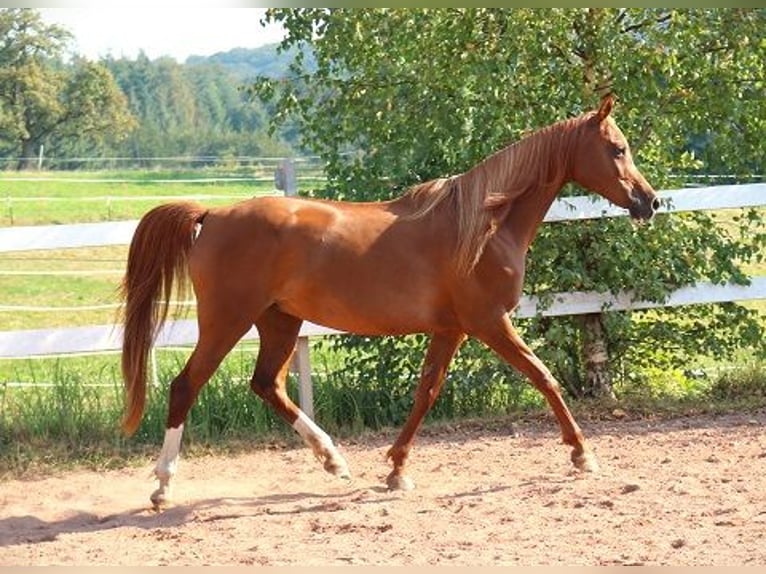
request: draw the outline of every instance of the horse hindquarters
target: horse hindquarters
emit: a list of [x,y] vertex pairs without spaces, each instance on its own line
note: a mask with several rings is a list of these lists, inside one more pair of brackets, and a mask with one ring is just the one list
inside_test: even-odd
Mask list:
[[[166,320],[173,292],[183,294],[197,228],[207,214],[207,210],[197,203],[179,202],[156,207],[141,219],[131,242],[123,285],[124,309],[124,325],[122,363],[126,394],[126,412],[123,424],[126,434],[132,434],[140,423],[145,405],[148,355],[156,337]],[[169,482],[176,469],[185,418],[199,392],[225,356],[252,324],[253,317],[244,317],[229,299],[205,296],[198,299],[199,339],[194,351],[182,371],[171,384],[165,439],[155,470],[161,486],[151,497],[155,505],[163,504],[169,496]],[[202,269],[201,279],[216,284],[217,278],[204,276],[210,270]]]

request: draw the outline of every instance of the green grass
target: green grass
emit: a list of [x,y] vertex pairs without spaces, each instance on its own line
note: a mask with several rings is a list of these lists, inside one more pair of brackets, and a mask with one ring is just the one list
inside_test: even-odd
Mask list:
[[[0,226],[77,223],[135,219],[156,205],[175,197],[198,196],[208,205],[223,205],[257,195],[274,193],[273,183],[269,181],[242,181],[190,182],[185,180],[219,177],[223,174],[216,173],[188,174],[184,173],[112,172],[55,172],[43,174],[20,175],[16,172],[1,172],[0,177],[0,199],[2,203]],[[29,177],[32,181],[18,181]],[[113,183],[108,180],[126,180]],[[185,181],[178,181],[182,176]]]
[[[15,310],[0,311],[0,330],[29,329],[101,324],[113,323],[117,311],[111,307],[98,310],[81,310],[77,307],[112,306],[118,304],[118,293],[127,255],[127,245],[81,249],[6,253],[0,253],[0,298],[2,306],[14,306]],[[24,310],[23,307],[46,307],[54,309],[70,308],[70,310],[42,311]]]

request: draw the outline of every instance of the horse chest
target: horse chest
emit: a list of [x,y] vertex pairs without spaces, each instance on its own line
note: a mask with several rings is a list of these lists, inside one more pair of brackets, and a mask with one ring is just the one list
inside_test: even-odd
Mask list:
[[524,279],[525,261],[525,251],[518,248],[517,243],[513,237],[499,232],[488,244],[477,268],[477,276],[486,296],[494,300],[505,301],[507,305],[515,306],[521,294]]

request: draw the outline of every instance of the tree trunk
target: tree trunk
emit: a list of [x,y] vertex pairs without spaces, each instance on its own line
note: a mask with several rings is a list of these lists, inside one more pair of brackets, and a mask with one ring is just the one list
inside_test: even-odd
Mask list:
[[[612,378],[609,365],[609,357],[604,326],[601,313],[593,313],[581,316],[582,346],[582,357],[586,372],[581,395],[585,397],[616,399],[612,387]],[[611,92],[612,82],[612,75],[610,71],[599,67],[597,60],[601,57],[596,40],[598,26],[603,25],[604,9],[589,8],[585,20],[573,23],[577,39],[577,47],[576,52],[582,62],[584,104],[590,102],[594,95],[601,97]],[[586,235],[581,240],[580,249],[587,263],[591,238]]]
[[23,171],[32,170],[36,168],[38,158],[36,155],[36,143],[32,140],[26,139],[22,141],[22,151],[18,166],[18,171]]
[[609,357],[601,313],[593,313],[582,316],[582,356],[586,371],[586,375],[582,391],[583,396],[595,398],[605,398],[616,399],[612,387],[612,378],[609,365]]

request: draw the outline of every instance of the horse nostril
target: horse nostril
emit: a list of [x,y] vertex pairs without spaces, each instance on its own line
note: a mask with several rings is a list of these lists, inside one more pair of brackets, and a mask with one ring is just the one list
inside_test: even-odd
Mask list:
[[652,200],[651,205],[653,211],[657,211],[661,208],[661,203],[659,198],[656,197]]

